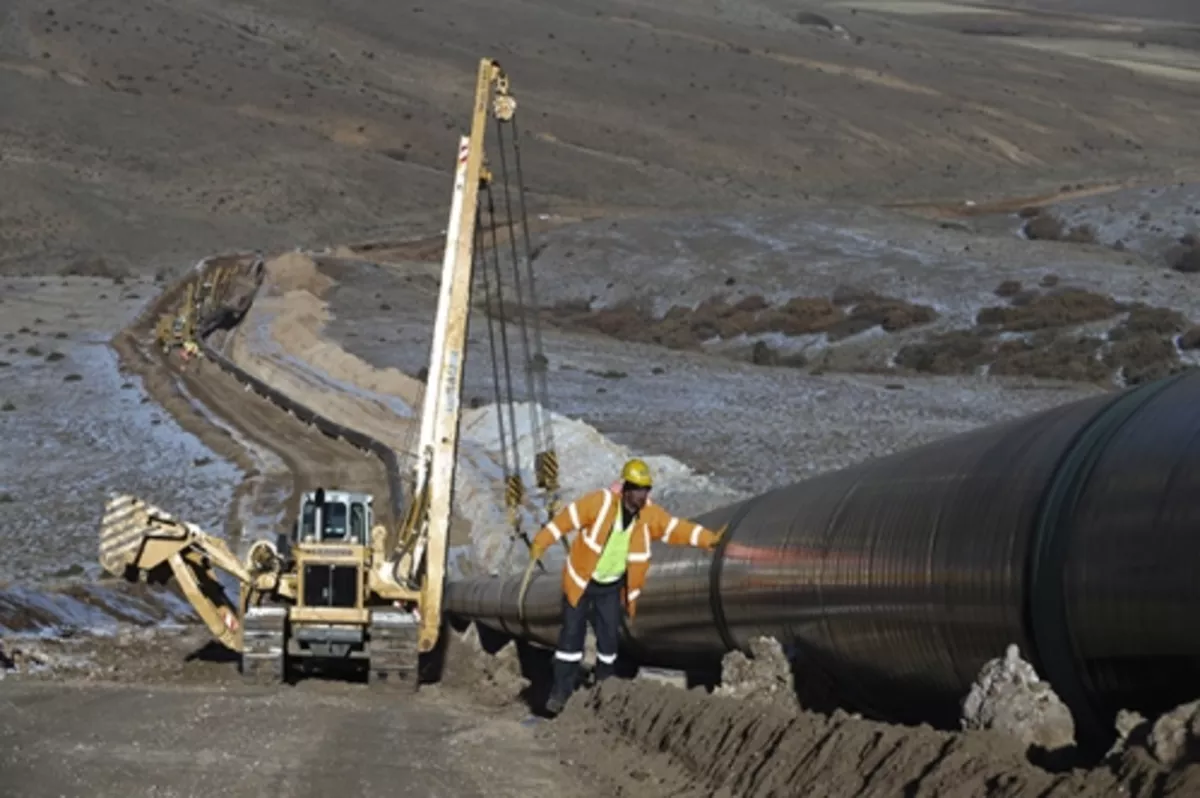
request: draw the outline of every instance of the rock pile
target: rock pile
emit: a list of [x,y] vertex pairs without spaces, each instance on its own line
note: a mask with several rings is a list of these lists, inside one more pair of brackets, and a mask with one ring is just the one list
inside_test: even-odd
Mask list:
[[990,660],[983,666],[962,706],[962,725],[965,730],[989,729],[1005,732],[1026,745],[1052,751],[1072,748],[1075,744],[1074,722],[1070,712],[1048,683],[1040,679],[1032,665],[1022,659],[1017,645],[1009,644],[1004,657]]
[[722,659],[722,684],[713,692],[717,695],[727,696],[749,701],[761,702],[798,709],[799,705],[795,694],[791,664],[778,641],[769,637],[758,637],[749,641],[750,657],[739,651],[732,651]]

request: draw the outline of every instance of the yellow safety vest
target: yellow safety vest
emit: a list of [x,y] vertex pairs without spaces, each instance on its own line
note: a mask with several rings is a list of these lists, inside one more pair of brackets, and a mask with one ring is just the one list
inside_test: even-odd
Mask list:
[[610,584],[619,580],[625,573],[630,541],[630,535],[633,523],[630,524],[630,528],[621,528],[623,508],[618,507],[614,521],[613,528],[593,573],[592,580],[602,584]]

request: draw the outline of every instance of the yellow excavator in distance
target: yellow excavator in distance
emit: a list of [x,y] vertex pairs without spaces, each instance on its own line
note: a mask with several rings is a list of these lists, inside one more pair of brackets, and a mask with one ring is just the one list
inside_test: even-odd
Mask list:
[[[391,530],[375,523],[372,495],[321,488],[302,494],[292,535],[254,542],[240,561],[223,539],[138,498],[119,494],[110,496],[100,528],[100,563],[109,573],[131,580],[163,583],[173,579],[218,642],[241,655],[241,672],[247,680],[273,682],[285,679],[296,667],[356,663],[365,668],[371,684],[419,684],[419,656],[436,648],[442,624],[442,605],[459,426],[465,346],[479,223],[479,191],[491,178],[484,165],[484,134],[491,118],[500,126],[511,121],[517,104],[508,91],[508,78],[496,61],[484,58],[479,67],[470,136],[460,138],[438,304],[412,484],[404,518]],[[552,451],[539,453],[539,461],[557,462]]]
[[[250,682],[278,682],[302,665],[357,664],[364,668],[371,683],[416,683],[418,676],[421,593],[384,576],[390,559],[380,546],[387,536],[383,527],[373,525],[373,497],[367,494],[320,489],[303,493],[297,519],[290,536],[280,535],[274,543],[263,539],[252,543],[244,561],[238,560],[224,540],[128,494],[110,497],[102,524],[100,562],[111,574],[162,584],[172,578],[218,642],[241,655],[242,674]],[[230,598],[229,579],[235,583],[237,600]]]

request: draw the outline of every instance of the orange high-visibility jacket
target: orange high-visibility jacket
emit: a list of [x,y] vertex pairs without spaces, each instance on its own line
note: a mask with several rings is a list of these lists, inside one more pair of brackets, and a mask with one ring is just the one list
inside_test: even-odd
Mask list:
[[[577,606],[599,560],[621,508],[621,492],[610,489],[600,489],[586,495],[566,507],[539,531],[534,540],[534,545],[544,551],[564,536],[578,531],[570,547],[562,578],[563,590],[572,606]],[[710,551],[718,541],[716,533],[698,524],[675,517],[657,505],[647,503],[634,520],[626,563],[626,583],[622,594],[630,619],[636,614],[636,602],[645,583],[650,566],[651,540],[661,540],[670,545],[690,545]]]

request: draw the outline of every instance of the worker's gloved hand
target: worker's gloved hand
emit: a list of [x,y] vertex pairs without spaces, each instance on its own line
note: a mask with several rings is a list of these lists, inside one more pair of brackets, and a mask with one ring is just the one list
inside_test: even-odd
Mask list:
[[715,531],[715,537],[710,548],[714,549],[718,546],[726,533],[729,526],[727,522]]
[[530,547],[530,557],[531,561],[539,560],[544,553],[545,549],[535,541]]

